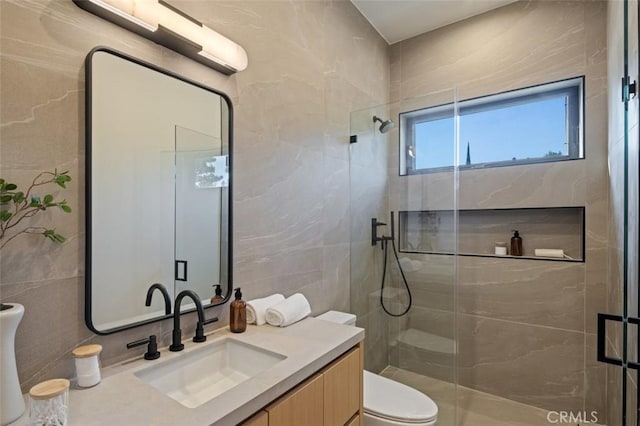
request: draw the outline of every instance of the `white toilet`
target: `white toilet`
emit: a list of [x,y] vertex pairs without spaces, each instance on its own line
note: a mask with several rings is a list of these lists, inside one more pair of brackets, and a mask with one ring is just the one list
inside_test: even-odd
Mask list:
[[[432,426],[436,424],[438,411],[437,405],[426,395],[408,386],[364,370],[363,396],[364,402],[364,426]],[[356,315],[335,311],[329,311],[316,318],[346,325],[356,325]]]

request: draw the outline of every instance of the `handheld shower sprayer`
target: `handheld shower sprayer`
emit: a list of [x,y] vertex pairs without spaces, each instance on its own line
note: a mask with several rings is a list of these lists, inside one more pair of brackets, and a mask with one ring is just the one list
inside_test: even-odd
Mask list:
[[[408,313],[412,305],[412,298],[411,291],[398,256],[397,250],[395,244],[395,235],[394,212],[391,210],[390,215],[391,236],[378,236],[378,232],[377,228],[380,226],[386,226],[384,222],[379,222],[376,217],[371,219],[371,229],[372,235],[371,240],[372,246],[376,246],[379,241],[384,254],[382,278],[380,293],[380,303],[385,313],[394,317],[401,317]],[[408,305],[401,313],[397,314],[390,312],[385,305],[383,294],[384,294],[386,273],[387,273],[387,262],[389,241],[391,244],[398,268],[408,295]]]

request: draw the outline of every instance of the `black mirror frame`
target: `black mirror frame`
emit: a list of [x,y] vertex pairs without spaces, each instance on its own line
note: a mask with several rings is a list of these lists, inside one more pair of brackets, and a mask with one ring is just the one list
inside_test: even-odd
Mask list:
[[[105,330],[97,330],[92,321],[92,302],[91,271],[92,237],[91,233],[92,225],[92,192],[91,188],[92,166],[92,66],[91,61],[94,54],[98,52],[106,52],[136,64],[208,91],[220,96],[228,105],[228,164],[230,178],[228,187],[227,244],[228,249],[226,259],[227,292],[222,301],[215,304],[209,304],[204,307],[205,309],[225,304],[231,299],[233,288],[233,198],[233,105],[229,96],[224,93],[150,63],[105,46],[99,46],[92,49],[85,59],[85,313],[84,317],[86,326],[94,333],[101,335],[108,335],[160,321],[173,318],[173,313]],[[193,308],[180,313],[184,314],[197,310]]]

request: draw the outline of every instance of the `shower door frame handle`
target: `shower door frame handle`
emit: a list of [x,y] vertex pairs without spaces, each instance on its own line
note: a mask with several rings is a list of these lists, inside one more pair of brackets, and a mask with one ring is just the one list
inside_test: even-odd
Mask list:
[[[609,321],[623,322],[623,317],[620,315],[601,313],[597,313],[597,361],[618,366],[623,366],[623,360],[606,356],[606,322]],[[637,370],[640,370],[640,363],[631,361],[627,361],[627,367]],[[640,326],[640,318],[630,317],[628,319],[628,323],[638,325]]]
[[175,260],[174,271],[174,280],[179,281],[184,281],[184,282],[188,281],[187,277],[188,265],[188,261],[184,260]]

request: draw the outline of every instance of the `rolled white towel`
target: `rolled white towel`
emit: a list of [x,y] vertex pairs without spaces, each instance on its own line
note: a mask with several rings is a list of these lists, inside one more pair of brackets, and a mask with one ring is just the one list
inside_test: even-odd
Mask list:
[[267,309],[266,314],[266,320],[270,325],[284,327],[288,326],[307,317],[311,312],[309,303],[305,296],[299,293],[296,293],[278,304]]
[[265,298],[261,298],[252,300],[246,302],[247,318],[247,322],[250,324],[264,325],[266,322],[266,313],[267,309],[285,300],[285,297],[281,294],[274,294]]
[[565,256],[563,249],[535,249],[534,252],[535,256],[543,257],[558,258],[564,258]]

